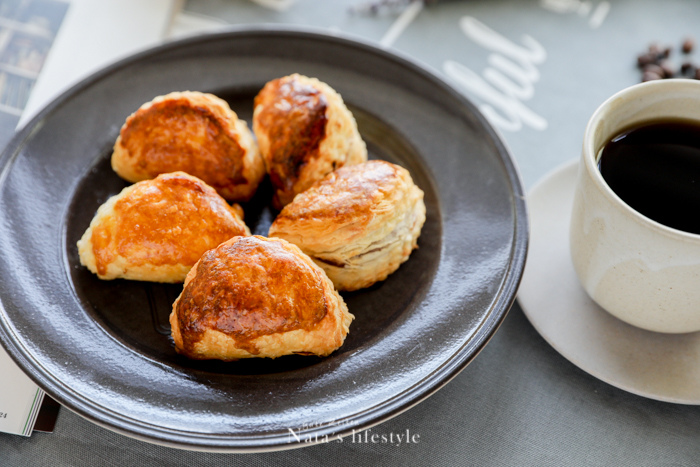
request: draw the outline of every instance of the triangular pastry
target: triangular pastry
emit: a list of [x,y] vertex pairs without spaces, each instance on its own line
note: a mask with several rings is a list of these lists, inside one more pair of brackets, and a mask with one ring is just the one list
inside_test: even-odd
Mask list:
[[253,129],[275,192],[273,204],[279,210],[297,195],[338,167],[360,163],[367,160],[366,146],[358,131],[356,121],[338,93],[326,84],[314,78],[294,74],[268,82],[255,98],[254,105]]
[[363,288],[385,279],[403,263],[417,246],[417,241],[426,217],[423,191],[415,185],[408,171],[402,167],[385,161],[374,160],[361,164],[340,168],[295,197],[279,214],[269,229],[269,236],[282,238],[296,245],[322,267],[338,290],[350,291]]
[[348,332],[353,316],[325,273],[295,246],[281,239],[270,239],[260,236],[234,237],[205,253],[187,276],[182,292],[174,304],[170,319],[172,334],[177,351],[190,358],[232,360],[254,357],[274,358],[291,354],[327,356],[342,345]]
[[239,205],[231,206],[209,186],[197,178],[181,172],[160,175],[152,180],[142,181],[123,189],[121,193],[112,197],[99,208],[89,227],[77,244],[81,263],[103,280],[119,278],[161,282],[182,282],[190,269],[204,252],[235,236],[251,234],[242,219],[242,211]]
[[240,120],[225,101],[212,94],[190,91],[160,95],[142,106],[127,118],[115,143],[111,163],[116,173],[127,181],[134,182],[153,178],[162,173],[182,171],[201,179],[214,188],[221,196],[230,201],[247,201],[252,197],[265,174],[265,167],[252,134],[244,121]]

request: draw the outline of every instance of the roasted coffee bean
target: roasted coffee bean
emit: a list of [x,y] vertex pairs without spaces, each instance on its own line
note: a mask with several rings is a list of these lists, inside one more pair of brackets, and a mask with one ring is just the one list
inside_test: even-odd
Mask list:
[[655,55],[649,53],[645,53],[638,56],[637,59],[638,66],[639,68],[643,68],[648,65],[656,62],[657,58]]
[[660,64],[659,66],[662,70],[665,78],[671,78],[677,73],[677,69],[673,63],[669,60],[663,60]]
[[[654,42],[648,45],[647,51],[637,56],[637,65],[642,71],[642,81],[679,77],[686,77],[700,79],[700,67],[696,67],[691,61],[687,60],[679,67],[672,62],[669,58],[673,52],[673,48],[667,46],[662,48],[658,43]],[[694,39],[688,35],[681,46],[681,50],[686,54],[692,52],[695,46]]]
[[660,66],[654,63],[645,66],[643,69],[644,72],[651,72],[656,74],[660,76],[660,77],[664,77],[665,73],[664,69]]
[[663,79],[663,77],[657,73],[656,73],[652,71],[644,71],[642,77],[642,81],[645,82],[653,80],[656,80]]
[[688,37],[683,41],[682,45],[682,49],[683,53],[687,54],[693,51],[695,44],[693,38]]

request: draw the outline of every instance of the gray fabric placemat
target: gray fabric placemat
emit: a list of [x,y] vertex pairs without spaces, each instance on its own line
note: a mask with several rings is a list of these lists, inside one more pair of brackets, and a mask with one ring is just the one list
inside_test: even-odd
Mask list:
[[596,380],[561,357],[534,331],[516,304],[499,331],[475,361],[441,390],[409,411],[371,429],[368,433],[377,435],[376,439],[406,432],[419,435],[419,442],[414,444],[364,443],[364,435],[288,451],[254,454],[228,454],[191,452],[149,444],[114,433],[91,423],[63,408],[53,434],[36,433],[30,438],[0,434],[0,465],[69,467],[78,466],[178,466],[209,465],[298,466],[316,464],[324,465],[449,466],[697,466],[700,453],[700,408],[653,401],[629,394]]

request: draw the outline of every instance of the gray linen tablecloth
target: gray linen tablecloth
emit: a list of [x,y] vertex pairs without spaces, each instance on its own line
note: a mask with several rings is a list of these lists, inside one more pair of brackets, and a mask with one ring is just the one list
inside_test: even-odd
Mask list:
[[[308,465],[337,465],[614,466],[700,466],[700,407],[658,402],[626,393],[590,376],[559,355],[534,331],[516,302],[497,334],[473,363],[436,394],[409,411],[371,429],[373,434],[410,433],[414,443],[389,444],[364,442],[364,437],[276,453],[234,455],[190,452],[148,444],[102,429],[63,408],[53,434],[36,433],[30,438],[0,434],[0,466],[79,466]],[[611,94],[641,80],[635,57],[653,41],[677,47],[685,36],[699,32],[700,2],[689,0],[621,0],[617,1],[537,0],[443,0],[425,8],[397,35],[388,34],[397,16],[366,17],[348,14],[348,8],[360,0],[300,0],[286,11],[272,11],[249,2],[229,0],[191,0],[185,3],[185,10],[215,17],[231,24],[281,23],[328,27],[384,44],[417,59],[441,74],[465,67],[482,77],[493,47],[466,35],[459,24],[485,26],[514,44],[540,44],[543,54],[530,59],[538,78],[524,84],[519,101],[527,110],[499,107],[477,90],[457,87],[479,105],[492,105],[500,117],[499,127],[518,165],[527,189],[548,171],[579,154],[584,127],[595,108]]]

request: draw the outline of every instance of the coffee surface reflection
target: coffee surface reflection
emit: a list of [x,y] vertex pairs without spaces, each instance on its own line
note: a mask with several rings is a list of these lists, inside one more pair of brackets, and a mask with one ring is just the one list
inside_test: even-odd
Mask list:
[[603,148],[598,160],[598,167],[605,181],[616,194],[628,205],[648,218],[672,228],[700,235],[700,124],[684,121],[660,121],[639,125],[622,132],[610,140]]

